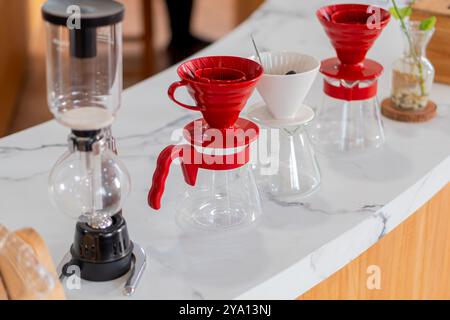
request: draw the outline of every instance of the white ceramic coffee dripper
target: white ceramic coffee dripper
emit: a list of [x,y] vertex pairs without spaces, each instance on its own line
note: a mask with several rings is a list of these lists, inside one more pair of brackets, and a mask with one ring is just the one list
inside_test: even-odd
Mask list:
[[[320,66],[320,62],[312,56],[300,53],[280,51],[281,52],[265,52],[260,55],[265,72],[257,87],[259,93],[263,99],[268,110],[275,120],[286,120],[295,118],[318,73]],[[259,62],[259,60],[256,56],[251,58]],[[285,75],[288,73],[294,71],[295,74]]]

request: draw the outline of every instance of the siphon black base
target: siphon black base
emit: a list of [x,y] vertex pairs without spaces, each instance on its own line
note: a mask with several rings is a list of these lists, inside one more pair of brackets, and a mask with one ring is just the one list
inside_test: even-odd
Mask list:
[[86,223],[78,222],[76,226],[75,239],[70,250],[72,260],[63,267],[63,275],[70,276],[67,272],[67,268],[74,265],[78,266],[80,270],[80,275],[82,279],[98,282],[114,280],[124,275],[130,270],[133,260],[133,242],[130,241],[126,223],[121,213],[112,217],[113,221],[112,225],[106,229],[102,230],[92,228]]

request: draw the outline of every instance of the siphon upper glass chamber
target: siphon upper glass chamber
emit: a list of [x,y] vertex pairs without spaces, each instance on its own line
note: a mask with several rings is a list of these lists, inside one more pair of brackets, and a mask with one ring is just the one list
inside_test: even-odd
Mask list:
[[49,108],[59,122],[65,126],[75,130],[88,130],[108,127],[113,121],[115,115],[121,104],[122,78],[122,23],[124,12],[124,5],[111,0],[50,0],[43,5],[42,10],[43,17],[46,22],[47,34],[47,83]]

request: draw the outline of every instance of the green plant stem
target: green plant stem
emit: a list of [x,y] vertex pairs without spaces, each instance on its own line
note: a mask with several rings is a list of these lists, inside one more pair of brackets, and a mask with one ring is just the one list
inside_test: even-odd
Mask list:
[[426,94],[425,83],[423,75],[423,67],[422,63],[417,55],[417,54],[413,45],[413,42],[407,28],[403,18],[400,14],[398,7],[395,1],[396,0],[392,0],[393,7],[396,12],[401,24],[401,27],[407,38],[410,49],[410,51],[416,64],[418,68],[419,74],[419,81],[421,92],[421,96],[425,96]]

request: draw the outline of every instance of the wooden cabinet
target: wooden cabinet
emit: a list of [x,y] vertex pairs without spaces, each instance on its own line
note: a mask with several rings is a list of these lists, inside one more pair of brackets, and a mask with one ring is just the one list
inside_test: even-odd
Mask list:
[[26,36],[27,20],[27,1],[19,0],[20,1],[0,0],[0,101],[0,137],[5,135],[10,126],[19,94],[23,84],[24,76],[26,67],[27,45]]
[[265,0],[235,0],[236,16],[236,23],[240,23],[247,19],[264,1]]
[[412,19],[420,20],[425,19],[433,15],[437,17],[436,29],[434,34],[427,49],[427,54],[436,69],[436,74],[435,78],[437,82],[442,82],[450,85],[450,68],[449,64],[450,56],[450,45],[447,43],[450,38],[450,0],[417,0],[413,7],[413,14]]

